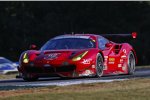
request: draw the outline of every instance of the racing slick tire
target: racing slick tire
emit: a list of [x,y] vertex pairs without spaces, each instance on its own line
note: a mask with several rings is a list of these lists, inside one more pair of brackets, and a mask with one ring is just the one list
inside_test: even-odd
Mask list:
[[128,65],[128,74],[130,75],[134,74],[135,70],[135,57],[133,52],[131,50],[128,56],[128,63],[127,61]]
[[99,53],[98,52],[96,59],[96,77],[99,78],[103,75],[104,61],[102,55]]
[[30,74],[24,74],[22,77],[24,81],[37,81],[38,79],[38,77],[37,76],[33,76]]

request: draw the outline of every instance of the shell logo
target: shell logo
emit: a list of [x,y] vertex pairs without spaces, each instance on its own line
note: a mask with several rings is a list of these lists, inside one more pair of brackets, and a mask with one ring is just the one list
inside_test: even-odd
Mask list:
[[109,58],[109,62],[114,62],[115,60],[115,58]]

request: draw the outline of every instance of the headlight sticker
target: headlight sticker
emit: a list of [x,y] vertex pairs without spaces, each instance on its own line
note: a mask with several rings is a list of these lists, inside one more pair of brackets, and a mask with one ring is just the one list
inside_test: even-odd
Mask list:
[[80,58],[82,58],[89,52],[87,51],[86,51],[82,53],[72,59],[74,61],[78,61],[82,59]]
[[23,56],[23,63],[28,63],[29,61],[27,53],[26,52]]

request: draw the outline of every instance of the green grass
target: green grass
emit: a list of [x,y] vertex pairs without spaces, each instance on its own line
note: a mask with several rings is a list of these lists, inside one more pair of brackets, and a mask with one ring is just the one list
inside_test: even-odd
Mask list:
[[136,66],[136,68],[150,68],[150,65],[145,65],[143,66]]
[[9,79],[16,78],[16,75],[18,75],[18,73],[12,73],[10,74],[6,74],[4,75],[0,74],[0,80],[5,79]]
[[144,92],[150,92],[149,89],[144,89],[144,91],[138,90],[140,89],[134,89],[136,90],[132,90],[128,91],[124,90],[108,91],[102,91],[92,92],[94,91],[88,92],[84,92],[80,93],[82,92],[76,93],[53,93],[37,94],[28,95],[13,97],[13,98],[11,97],[4,99],[1,100],[36,100],[34,99],[39,100],[149,100],[149,95]]
[[[150,100],[150,78],[145,78],[147,79],[141,78],[143,79],[135,79],[124,81],[119,82],[101,83],[84,84],[68,86],[61,87],[57,86],[53,86],[38,88],[28,89],[16,90],[4,91],[0,91],[0,100]],[[13,78],[17,75],[15,74],[12,74],[7,76],[8,75],[1,76],[0,74],[0,80],[1,78],[4,79]],[[144,68],[150,68],[150,66],[139,66],[137,67]]]
[[51,88],[51,87],[42,88],[30,89],[22,90],[18,90],[0,92],[0,94],[4,94],[6,92],[7,95],[1,97],[0,100],[150,100],[150,80],[149,78],[147,79],[135,79],[124,81],[119,82],[103,83],[83,84],[70,86],[60,87],[55,87]]

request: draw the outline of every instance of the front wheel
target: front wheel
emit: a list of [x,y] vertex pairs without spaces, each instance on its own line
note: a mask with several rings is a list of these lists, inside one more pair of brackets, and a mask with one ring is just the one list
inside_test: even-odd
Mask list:
[[98,78],[102,76],[103,75],[103,71],[104,65],[103,66],[104,63],[102,55],[99,53],[98,52],[96,59],[96,77],[98,77]]
[[135,70],[135,57],[132,51],[131,50],[128,56],[128,74],[131,74],[129,75],[134,74]]
[[38,77],[31,74],[23,74],[22,78],[26,81],[37,81],[38,79]]

